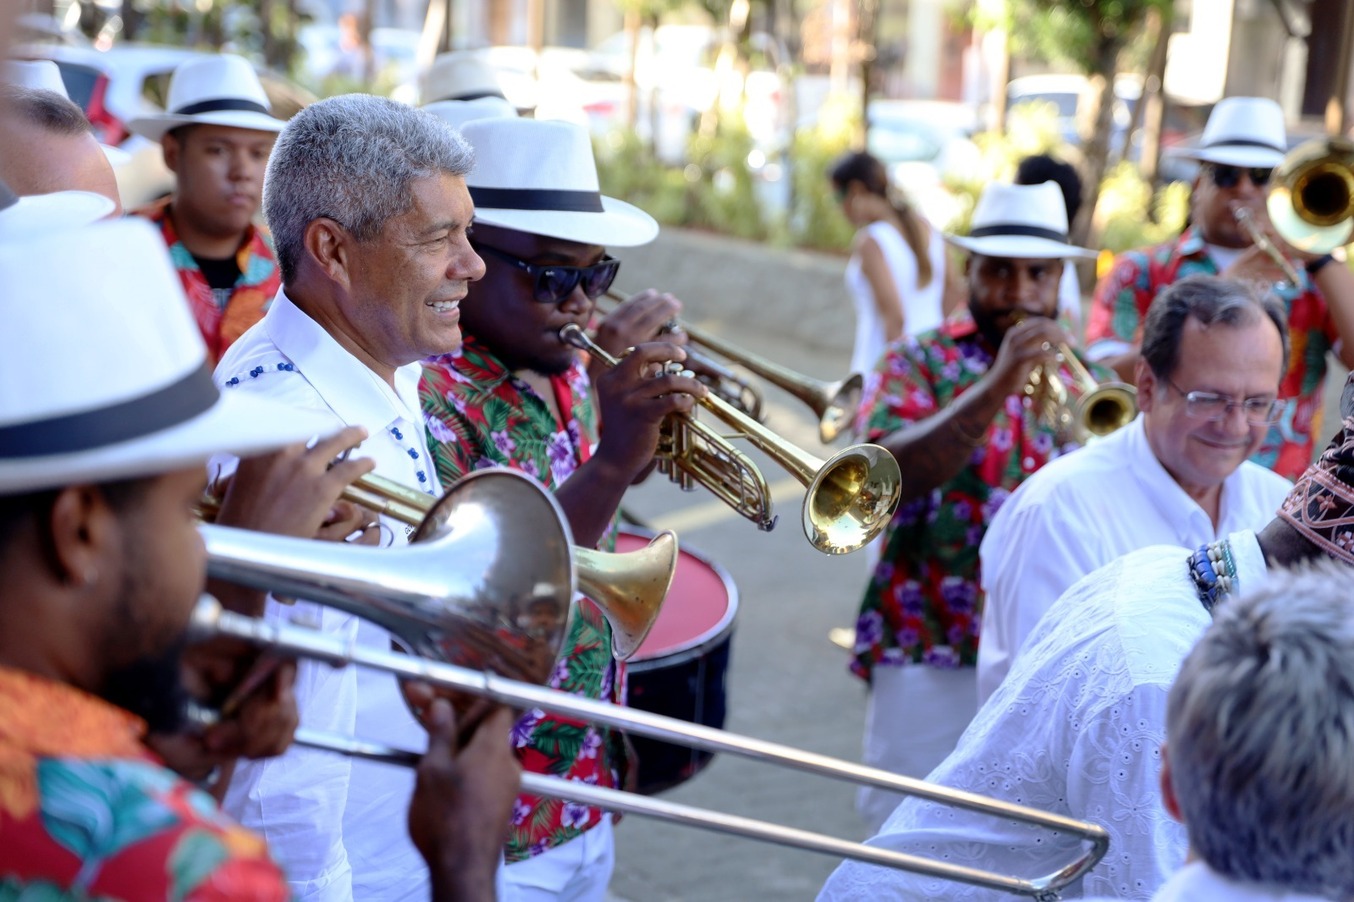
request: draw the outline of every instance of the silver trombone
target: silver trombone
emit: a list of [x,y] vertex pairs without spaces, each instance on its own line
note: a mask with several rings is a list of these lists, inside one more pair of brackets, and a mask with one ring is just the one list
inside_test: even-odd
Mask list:
[[[442,569],[422,572],[417,580],[428,599],[400,600],[386,586],[402,582],[400,554],[265,535],[221,527],[202,527],[209,532],[209,572],[243,584],[286,591],[363,616],[364,604],[380,604],[378,621],[425,656],[406,655],[356,645],[303,628],[273,624],[223,610],[206,596],[194,612],[193,631],[196,636],[227,635],[287,654],[341,666],[353,664],[428,683],[456,695],[470,695],[521,708],[536,708],[711,752],[723,752],[797,770],[893,790],[1050,829],[1079,839],[1087,846],[1065,866],[1041,877],[1023,878],[940,862],[788,827],[553,778],[524,775],[524,791],[655,818],[1047,900],[1090,870],[1108,849],[1108,836],[1099,826],[770,742],[590,699],[499,676],[497,655],[478,655],[490,665],[479,669],[451,664],[461,644],[452,640],[466,620],[453,611],[442,624],[428,618],[431,611],[468,605],[454,596],[470,590],[477,625],[496,624],[483,638],[515,649],[520,631],[533,629],[529,618],[492,615],[497,605],[510,615],[521,607],[515,590],[501,597],[490,586],[476,586],[477,562],[444,561]],[[418,760],[412,753],[346,737],[335,737],[297,732],[297,742],[381,761],[408,764]],[[360,560],[341,581],[330,576],[336,555]],[[540,585],[529,596],[557,598],[570,592],[567,584],[552,590]],[[550,668],[513,668],[543,683]],[[555,555],[561,566],[568,560],[566,542]],[[413,608],[405,617],[398,612],[405,605]],[[469,578],[451,571],[468,568]],[[228,574],[217,564],[229,560]]]

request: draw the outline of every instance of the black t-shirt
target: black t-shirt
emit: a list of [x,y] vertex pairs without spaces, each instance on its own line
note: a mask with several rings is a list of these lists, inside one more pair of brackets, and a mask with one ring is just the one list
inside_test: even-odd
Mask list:
[[205,258],[193,255],[193,259],[199,268],[211,289],[215,291],[232,290],[241,274],[236,255],[221,259],[215,259]]

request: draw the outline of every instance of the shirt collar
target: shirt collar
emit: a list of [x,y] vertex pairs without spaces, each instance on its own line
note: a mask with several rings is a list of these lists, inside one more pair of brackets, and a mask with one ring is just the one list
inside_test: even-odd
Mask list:
[[1177,250],[1180,256],[1192,256],[1205,253],[1206,247],[1202,234],[1197,225],[1191,225],[1182,233],[1177,242]]
[[20,748],[36,756],[55,756],[83,758],[110,757],[150,759],[140,741],[145,732],[145,724],[140,718],[69,685],[51,680],[20,670],[0,667],[0,744]]
[[1204,862],[1195,860],[1187,863],[1168,880],[1153,898],[1162,902],[1185,902],[1203,899],[1225,899],[1234,902],[1321,902],[1323,897],[1288,891],[1281,888],[1269,887],[1233,880],[1214,871]]
[[280,289],[263,322],[269,337],[280,351],[290,360],[339,418],[349,424],[380,424],[387,426],[400,418],[412,423],[420,423],[418,384],[422,367],[418,361],[395,370],[394,389],[339,343],[286,296],[284,289]]
[[[1155,455],[1145,434],[1145,414],[1141,413],[1124,430],[1125,451],[1133,473],[1150,497],[1154,498],[1165,519],[1172,523],[1183,523],[1194,515],[1207,518],[1207,514],[1194,498],[1183,489]],[[1232,497],[1245,490],[1239,483],[1244,478],[1239,465],[1224,481],[1220,489],[1218,525],[1227,523],[1230,503]]]

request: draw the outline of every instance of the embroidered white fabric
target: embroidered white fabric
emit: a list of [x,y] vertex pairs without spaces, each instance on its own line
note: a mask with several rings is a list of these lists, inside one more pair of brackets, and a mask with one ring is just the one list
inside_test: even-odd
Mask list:
[[1179,485],[1154,455],[1145,431],[1143,416],[1101,441],[1052,461],[1031,476],[1002,504],[981,543],[981,574],[985,595],[977,666],[978,704],[985,702],[1008,672],[1026,639],[1044,613],[1076,580],[1127,552],[1157,544],[1171,544],[1194,548],[1242,529],[1259,529],[1271,520],[1292,486],[1286,479],[1253,463],[1244,461],[1222,484],[1217,529],[1206,512]]
[[[1204,862],[1196,861],[1187,864],[1171,878],[1152,898],[1152,902],[1329,902],[1323,897],[1301,893],[1290,892],[1281,888],[1263,886],[1235,881],[1212,870]],[[1095,902],[1108,902],[1109,897],[1096,897]]]
[[[1110,851],[1088,876],[1064,891],[1064,899],[1096,894],[1147,900],[1185,860],[1185,832],[1161,807],[1158,784],[1167,695],[1180,662],[1210,621],[1196,594],[1187,563],[1192,548],[1155,546],[1124,556],[1075,583],[1042,620],[1007,679],[980,710],[953,754],[927,778],[932,782],[1100,824],[1110,833]],[[1023,878],[1045,876],[1071,862],[1083,847],[1073,836],[910,797],[901,804],[869,844]],[[850,861],[839,866],[824,885],[819,900],[1007,900],[1005,893]],[[1263,578],[1264,561],[1252,532],[1230,535],[1243,587],[1253,586]]]

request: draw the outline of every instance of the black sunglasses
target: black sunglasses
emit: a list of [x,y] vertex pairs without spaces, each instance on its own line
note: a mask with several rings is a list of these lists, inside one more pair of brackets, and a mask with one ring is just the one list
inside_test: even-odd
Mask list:
[[1264,187],[1270,181],[1273,171],[1273,167],[1239,167],[1223,164],[1209,164],[1208,168],[1211,180],[1217,187],[1227,189],[1236,187],[1239,183],[1242,172],[1247,173],[1252,183],[1257,187]]
[[621,261],[607,255],[596,264],[582,267],[558,265],[543,265],[530,263],[489,245],[473,243],[473,247],[480,253],[487,253],[523,271],[534,279],[533,295],[535,300],[544,304],[559,304],[571,295],[581,283],[586,298],[596,299],[606,292],[616,278]]

